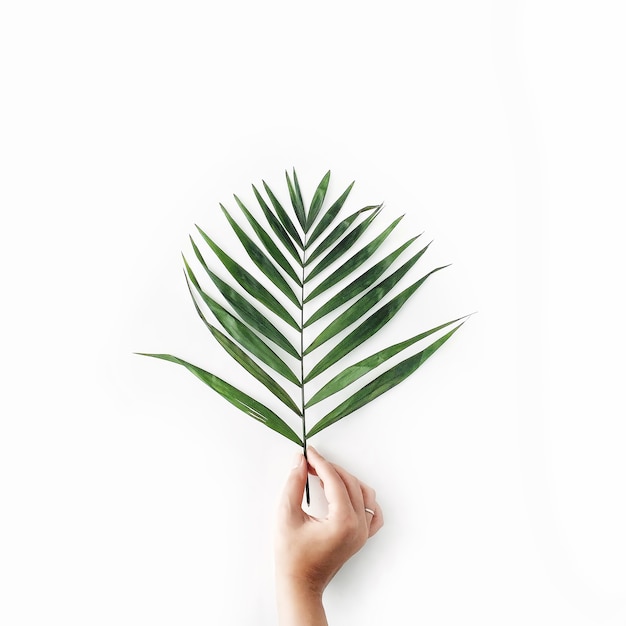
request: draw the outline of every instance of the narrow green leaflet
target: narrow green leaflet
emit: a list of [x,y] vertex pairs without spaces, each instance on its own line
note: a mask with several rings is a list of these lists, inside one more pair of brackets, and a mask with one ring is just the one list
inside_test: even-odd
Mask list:
[[[402,216],[398,218],[378,236],[354,255],[317,286],[305,300],[305,303],[316,297],[323,292],[348,276],[364,263],[380,246],[401,220]],[[333,253],[329,253],[314,269],[307,278],[307,281],[311,276]],[[335,250],[341,245],[340,243]]]
[[215,327],[209,324],[208,326],[210,331],[223,348],[241,365],[267,388],[292,411],[301,416],[302,413],[293,400],[285,390],[254,361],[230,339]]
[[230,215],[224,206],[220,205],[228,221],[251,259],[268,279],[294,304],[299,307],[300,303],[295,293],[282,275],[263,252],[250,238]]
[[283,320],[295,329],[299,331],[300,327],[291,315],[279,301],[255,278],[246,270],[229,256],[211,240],[208,236],[200,227],[196,226],[202,237],[219,259],[228,271],[243,288],[247,292]]
[[327,255],[319,261],[306,277],[305,282],[307,282],[329,267],[333,263],[347,253],[350,249],[359,239],[369,227],[374,219],[379,215],[381,209],[378,208],[362,222],[351,231],[329,251]]
[[435,352],[460,328],[461,324],[417,354],[408,358],[385,372],[351,396],[332,411],[318,421],[315,425],[305,436],[309,438],[358,409],[397,385],[414,372]]
[[354,184],[354,180],[333,205],[326,211],[324,213],[318,224],[313,231],[308,240],[308,245],[310,245],[324,232],[333,221],[343,206]]
[[322,207],[325,198],[329,183],[331,174],[330,169],[325,175],[319,184],[313,196],[307,217],[305,232],[307,232],[315,221]]
[[296,385],[301,386],[300,382],[293,372],[275,352],[270,348],[253,332],[242,322],[235,317],[202,290],[189,265],[185,261],[185,266],[190,280],[206,304],[227,332],[241,345],[267,365]]
[[258,401],[234,387],[227,382],[208,372],[190,363],[172,355],[166,354],[136,353],[142,355],[169,361],[183,366],[232,404],[247,414],[298,445],[302,447],[303,443],[297,434],[275,413]]
[[266,183],[262,180],[266,193],[267,193],[279,219],[286,230],[296,244],[303,250],[304,246],[302,240],[295,227],[292,221],[272,191]]
[[268,234],[236,195],[233,196],[250,224],[267,251],[275,262],[279,265],[300,288],[302,283],[292,266]]
[[371,337],[393,318],[406,302],[424,282],[428,276],[442,268],[437,268],[399,294],[379,309],[358,326],[324,356],[313,368],[303,382],[307,383],[353,350],[359,345]]
[[[305,322],[304,327],[305,328],[334,310],[362,292],[372,285],[390,267],[400,254],[416,240],[419,236],[412,238],[393,252],[373,266],[354,280],[324,304]],[[422,252],[426,250],[428,246],[425,247]]]
[[287,170],[285,173],[287,183],[289,191],[291,202],[297,218],[302,228],[306,233],[306,217],[303,199],[301,194],[299,185],[294,168],[293,172],[294,182],[292,183]]
[[367,206],[353,213],[337,225],[331,232],[315,249],[308,257],[304,265],[308,265],[334,244],[348,229],[361,213],[372,211],[376,212],[367,219],[369,219],[368,226],[381,209],[381,205],[373,205],[371,206]]
[[269,207],[255,186],[252,185],[253,190],[259,204],[271,228],[286,249],[300,265],[301,263],[301,258],[296,248],[293,240],[289,235],[280,221]]
[[195,254],[203,268],[220,292],[242,319],[246,323],[272,341],[278,346],[295,358],[300,359],[300,355],[286,337],[250,303],[234,289],[211,271],[207,265],[200,251],[190,236],[191,243]]
[[400,342],[378,352],[348,367],[334,377],[327,383],[306,403],[305,408],[312,406],[338,392],[342,390],[355,381],[379,366],[400,352],[421,340],[459,321],[464,318],[458,318],[435,327],[429,330],[419,334],[407,340]]
[[[415,264],[424,252],[426,248],[424,248],[405,263],[387,278],[364,295],[328,325],[316,338],[305,351],[304,356],[330,339],[367,313],[391,291],[391,290],[406,274]],[[421,280],[423,281],[426,279],[428,275]]]
[[231,357],[235,360],[268,389],[289,408],[297,414],[301,416],[302,412],[297,406],[289,395],[271,376],[232,341],[218,329],[209,323],[199,306],[192,290],[187,274],[185,274],[186,283],[196,311],[199,317],[215,338]]

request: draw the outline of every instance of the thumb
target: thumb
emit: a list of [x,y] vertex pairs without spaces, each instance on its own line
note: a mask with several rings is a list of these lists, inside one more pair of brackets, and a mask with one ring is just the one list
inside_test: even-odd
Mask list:
[[299,453],[294,459],[294,466],[289,474],[283,490],[281,501],[281,511],[288,517],[292,517],[302,515],[302,501],[308,472],[306,463],[303,454]]

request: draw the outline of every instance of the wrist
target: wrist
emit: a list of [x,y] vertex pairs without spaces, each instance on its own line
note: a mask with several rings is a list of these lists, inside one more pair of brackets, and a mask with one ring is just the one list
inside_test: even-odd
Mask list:
[[311,601],[319,601],[321,602],[325,586],[314,580],[310,577],[304,574],[294,573],[284,573],[278,572],[276,576],[276,581],[277,589],[282,590],[290,594],[293,594]]
[[304,578],[294,576],[278,574],[276,578],[277,603],[280,626],[327,626],[326,618],[322,600],[323,590],[312,584]]

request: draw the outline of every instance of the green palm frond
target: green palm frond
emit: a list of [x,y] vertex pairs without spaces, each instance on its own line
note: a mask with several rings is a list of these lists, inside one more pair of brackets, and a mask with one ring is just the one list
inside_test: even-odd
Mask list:
[[[322,177],[307,207],[296,172],[285,172],[289,209],[263,180],[262,189],[252,186],[259,213],[236,196],[237,215],[220,203],[224,217],[257,270],[254,274],[228,254],[198,225],[199,242],[189,237],[199,272],[183,257],[185,276],[196,312],[221,347],[270,392],[269,401],[281,403],[276,410],[202,368],[169,354],[142,354],[180,364],[238,408],[306,450],[308,439],[391,389],[411,375],[459,329],[467,317],[450,320],[349,364],[350,354],[389,323],[430,276],[447,266],[431,269],[394,296],[393,292],[431,246],[427,244],[402,263],[401,257],[420,235],[411,238],[378,260],[374,259],[403,217],[398,217],[365,243],[361,243],[382,212],[382,203],[366,206],[337,221],[355,183],[351,183],[332,204],[326,201],[331,175],[330,170]],[[351,394],[307,428],[307,410],[346,389]],[[378,372],[391,358],[444,329],[449,330],[424,348],[383,371]],[[308,398],[309,382],[337,367],[341,367]],[[351,389],[358,380],[371,373],[378,375],[360,388]],[[221,330],[208,321],[200,305],[206,307],[221,326]],[[230,309],[218,302],[207,287],[209,281]],[[314,356],[326,342],[334,342],[324,354]],[[212,258],[209,262],[197,243],[205,245]],[[324,323],[307,344],[304,338]],[[288,421],[298,420],[295,431]],[[284,418],[277,412],[289,408]],[[374,260],[366,270],[359,269]],[[232,280],[223,279],[225,272]]]

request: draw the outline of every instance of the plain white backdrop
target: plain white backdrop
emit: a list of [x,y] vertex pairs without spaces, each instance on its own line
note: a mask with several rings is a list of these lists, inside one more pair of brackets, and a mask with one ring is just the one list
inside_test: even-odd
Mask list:
[[626,624],[626,432],[623,392],[625,335],[623,223],[626,123],[624,16],[622,2],[496,1],[388,2],[130,2],[3,2],[0,11],[1,390],[0,403],[0,622],[4,625],[275,625],[272,540],[273,511],[296,447],[235,410],[180,367],[135,356],[134,351],[171,352],[222,374],[239,376],[197,319],[185,288],[180,255],[196,222],[220,238],[228,230],[217,203],[232,205],[232,192],[251,200],[250,183],[264,179],[283,190],[283,171],[296,166],[306,196],[329,167],[333,172],[331,196],[356,179],[352,208],[385,200],[386,222],[403,213],[402,232],[435,240],[420,267],[454,263],[431,279],[384,337],[477,310],[470,322],[408,382],[314,438],[318,449],[376,487],[387,525],[337,576],[325,598],[331,624],[368,626],[373,624],[593,626]]

